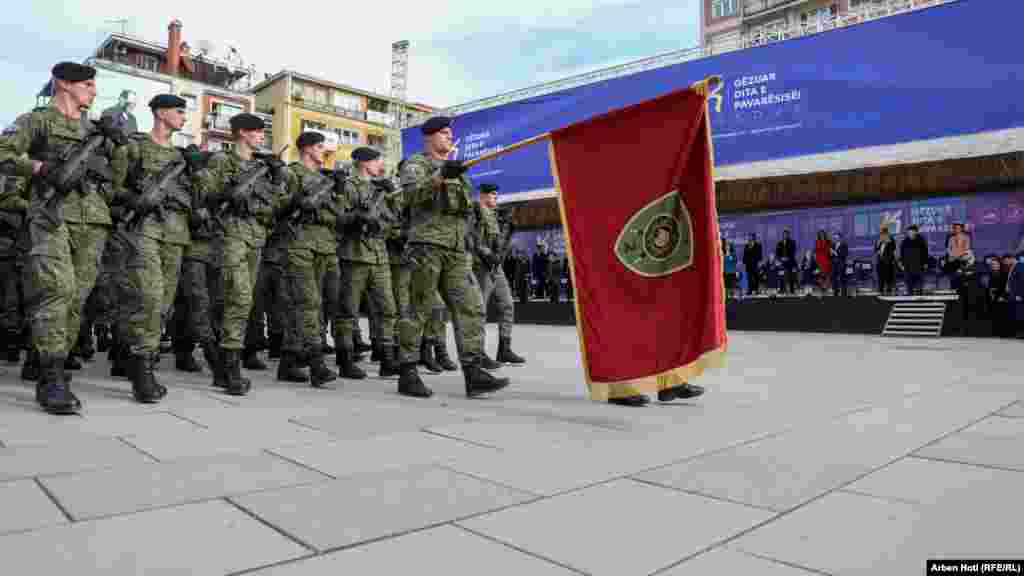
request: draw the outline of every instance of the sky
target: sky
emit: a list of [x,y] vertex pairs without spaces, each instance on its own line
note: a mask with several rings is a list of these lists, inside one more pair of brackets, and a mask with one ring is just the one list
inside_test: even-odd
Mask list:
[[700,0],[520,0],[508,3],[453,0],[433,4],[400,0],[389,3],[294,3],[308,13],[281,13],[289,3],[272,3],[266,11],[238,9],[254,4],[184,0],[168,3],[115,0],[72,1],[34,0],[9,5],[0,24],[0,75],[6,87],[0,93],[0,123],[5,125],[35,105],[35,95],[46,81],[53,64],[63,59],[80,61],[92,53],[106,35],[122,28],[111,20],[128,19],[125,32],[166,45],[168,23],[176,17],[183,22],[182,36],[195,51],[203,39],[214,44],[213,56],[225,55],[229,46],[235,47],[246,63],[255,66],[260,78],[285,68],[370,91],[388,93],[391,65],[391,43],[400,40],[410,40],[407,99],[442,108],[668,51],[689,48],[698,44]]

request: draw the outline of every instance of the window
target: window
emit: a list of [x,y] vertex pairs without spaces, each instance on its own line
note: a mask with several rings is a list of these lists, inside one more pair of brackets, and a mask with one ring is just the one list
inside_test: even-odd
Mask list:
[[182,147],[186,147],[194,143],[194,137],[190,134],[183,132],[175,132],[172,137],[172,142],[174,146]]
[[301,126],[301,130],[304,132],[314,130],[324,131],[328,131],[327,125],[322,123],[306,120],[302,120]]
[[721,18],[733,16],[737,14],[738,4],[739,0],[712,0],[712,18]]
[[386,151],[388,145],[386,136],[373,134],[367,134],[367,142],[368,146],[374,147],[379,150]]
[[160,62],[159,58],[144,53],[141,57],[141,62],[140,67],[147,70],[154,72],[159,72]]
[[212,102],[212,112],[219,117],[230,118],[243,112],[242,107],[235,105],[222,102]]
[[360,136],[359,132],[342,128],[338,128],[333,131],[338,135],[339,140],[339,144],[348,145],[356,145],[360,144]]
[[361,97],[352,95],[339,91],[334,93],[334,106],[345,110],[356,111],[362,111],[363,102]]
[[389,106],[387,101],[375,99],[370,99],[368,102],[368,110],[378,112],[385,114],[389,113]]

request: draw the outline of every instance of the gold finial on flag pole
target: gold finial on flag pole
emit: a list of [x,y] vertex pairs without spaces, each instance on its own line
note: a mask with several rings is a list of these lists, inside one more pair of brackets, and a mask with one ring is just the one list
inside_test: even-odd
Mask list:
[[712,75],[690,85],[690,89],[694,90],[703,97],[707,98],[709,94],[713,92],[717,85],[721,84],[722,80],[721,76],[717,75]]

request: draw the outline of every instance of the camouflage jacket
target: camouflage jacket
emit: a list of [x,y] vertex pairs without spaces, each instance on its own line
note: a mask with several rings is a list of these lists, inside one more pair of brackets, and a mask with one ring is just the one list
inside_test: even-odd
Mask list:
[[271,183],[269,177],[263,178],[257,184],[266,190],[271,199],[270,205],[256,199],[249,203],[254,217],[241,216],[229,210],[222,214],[220,204],[228,199],[225,196],[230,190],[234,181],[248,172],[259,168],[260,162],[255,160],[244,160],[233,150],[217,153],[211,156],[198,181],[199,193],[213,214],[218,216],[223,226],[224,236],[243,240],[250,246],[255,248],[262,247],[266,241],[267,228],[273,224],[274,204],[285,196],[283,184],[279,186]]
[[407,211],[405,208],[404,195],[400,189],[398,192],[388,197],[385,202],[391,213],[398,217],[398,221],[389,223],[385,233],[385,242],[388,254],[389,262],[392,266],[397,265],[401,260],[404,248],[403,243],[403,236],[408,236],[408,224]]
[[443,180],[440,188],[434,187],[433,178],[439,174],[443,161],[432,160],[422,153],[416,153],[405,160],[400,171],[401,186],[408,211],[409,223],[409,242],[435,245],[458,251],[464,251],[467,228],[467,220],[472,211],[470,195],[471,185],[466,178]]
[[[113,191],[115,202],[123,198],[142,194],[148,180],[155,179],[170,164],[184,161],[181,151],[174,146],[165,146],[155,143],[147,133],[135,133],[128,144],[116,148],[111,163],[113,178]],[[188,245],[191,240],[189,225],[192,205],[193,186],[186,171],[166,185],[162,222],[156,213],[148,215],[142,223],[141,232],[143,236],[175,245]]]
[[474,205],[474,214],[470,221],[472,228],[470,234],[472,241],[475,245],[473,250],[474,258],[473,264],[480,267],[483,263],[475,248],[485,247],[493,253],[498,252],[501,239],[501,231],[495,211],[477,202]]
[[[0,168],[4,173],[29,179],[33,177],[32,160],[58,162],[68,150],[82,142],[92,128],[92,123],[85,115],[80,119],[69,119],[52,103],[47,107],[38,108],[17,118],[14,123],[0,134]],[[108,205],[112,197],[109,186],[100,186],[91,181],[83,181],[77,189],[71,192],[63,199],[61,213],[64,221],[70,223],[83,223],[110,226],[111,222]],[[43,214],[44,207],[37,181],[31,183],[29,217],[34,218]],[[105,144],[97,154],[109,160],[113,148]]]
[[[337,254],[336,225],[334,213],[327,207],[322,207],[316,215],[303,215],[299,226],[286,231],[286,236],[290,234],[289,245],[306,247],[319,254]],[[277,206],[278,211],[295,199],[311,195],[326,184],[327,177],[307,167],[300,162],[289,164],[289,170],[286,179],[287,202],[279,202]],[[341,205],[336,195],[332,192],[329,200],[337,209]],[[290,215],[278,225],[285,225],[291,219]]]
[[[387,249],[385,245],[385,236],[387,229],[383,233],[375,236],[363,236],[356,234],[346,233],[340,238],[339,258],[346,261],[383,265],[387,265],[389,262]],[[344,211],[350,211],[362,200],[367,200],[375,195],[375,189],[370,180],[365,179],[358,175],[353,175],[348,177],[345,183],[344,192],[340,198]]]

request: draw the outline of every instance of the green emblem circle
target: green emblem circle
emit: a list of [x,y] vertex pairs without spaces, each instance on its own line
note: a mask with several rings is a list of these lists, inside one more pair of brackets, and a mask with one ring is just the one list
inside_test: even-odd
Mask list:
[[661,214],[651,219],[645,228],[643,234],[643,241],[644,251],[649,258],[656,261],[663,261],[668,259],[679,249],[681,232],[681,224],[675,217],[667,214]]

